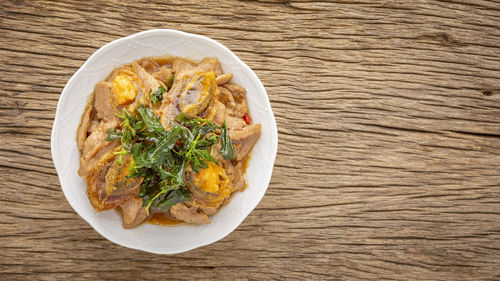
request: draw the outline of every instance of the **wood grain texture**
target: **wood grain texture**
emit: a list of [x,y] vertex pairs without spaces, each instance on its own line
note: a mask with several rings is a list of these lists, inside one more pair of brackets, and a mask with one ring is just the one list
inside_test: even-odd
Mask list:
[[[73,1],[3,1],[0,5],[0,156],[0,280],[110,280],[117,279],[318,280],[500,280],[500,1],[437,1],[213,1],[211,7],[192,1]],[[279,149],[271,184],[262,202],[235,232],[215,244],[174,256],[159,256],[123,248],[102,238],[72,210],[61,191],[50,153],[50,132],[60,92],[69,78],[97,48],[112,40],[150,28],[172,28],[208,36],[226,45],[255,71],[267,89],[279,128]]]

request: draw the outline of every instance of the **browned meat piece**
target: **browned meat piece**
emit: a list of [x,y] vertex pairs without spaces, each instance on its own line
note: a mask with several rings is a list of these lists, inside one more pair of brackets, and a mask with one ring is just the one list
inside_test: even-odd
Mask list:
[[193,69],[195,65],[191,62],[188,60],[180,58],[176,58],[172,63],[172,71],[174,72],[175,76],[175,80],[180,80],[184,75],[185,74]]
[[184,203],[181,202],[170,208],[170,211],[171,215],[177,219],[184,221],[188,223],[199,224],[205,224],[210,223],[210,221],[207,215],[196,207],[188,206]]
[[217,76],[216,81],[217,85],[222,85],[228,82],[232,79],[233,75],[234,74],[229,73],[225,73],[227,74],[224,74]]
[[159,67],[158,63],[153,60],[149,59],[144,59],[139,62],[140,66],[146,70],[147,72],[152,74],[153,73],[157,71]]
[[112,151],[99,160],[87,177],[87,194],[92,205],[98,211],[108,210],[116,207],[122,204],[126,201],[135,196],[138,192],[143,179],[141,178],[127,178],[131,161],[131,156],[127,154],[119,165],[118,157]]
[[231,92],[227,89],[223,87],[218,87],[219,91],[220,91],[219,100],[221,102],[226,106],[226,110],[227,114],[232,115],[233,110],[236,109],[236,104],[234,100],[234,98]]
[[232,115],[236,117],[243,117],[244,114],[248,113],[248,109],[246,95],[246,90],[237,84],[227,83],[222,86],[219,88],[224,88],[228,89],[231,93],[234,99],[235,103],[235,107],[232,111]]
[[96,120],[92,120],[89,125],[87,132],[90,134],[94,132],[98,126],[99,124],[100,123]]
[[143,87],[145,91],[147,100],[149,100],[149,96],[147,94],[151,92],[156,92],[159,86],[164,86],[149,73],[136,62],[132,62],[132,67],[134,71],[137,75],[140,80]]
[[[159,111],[161,112],[161,118],[160,120],[164,127],[168,129],[172,120],[180,113],[178,106],[178,101],[181,94],[185,86],[187,80],[185,79],[177,80],[178,76],[176,73],[176,77],[171,89],[164,95],[164,101],[163,101]],[[174,67],[177,60],[185,61],[181,59],[174,60]]]
[[230,130],[236,130],[241,128],[245,126],[246,124],[246,123],[242,118],[238,117],[234,117],[227,114],[227,112],[226,111],[225,119],[227,127]]
[[218,59],[216,58],[205,58],[190,72],[195,73],[202,73],[214,71],[216,77],[222,75],[223,73],[222,67]]
[[109,142],[105,140],[107,136],[107,132],[106,131],[110,128],[114,128],[117,124],[114,122],[101,122],[93,133],[89,135],[87,139],[85,140],[82,152],[82,157],[85,159],[90,159],[96,154],[98,150],[105,146],[109,144]]
[[106,121],[111,121],[115,120],[114,112],[113,108],[111,104],[111,84],[107,82],[100,82],[96,84],[95,91],[95,101],[94,103],[97,115],[97,118]]
[[199,206],[200,210],[208,216],[210,216],[216,213],[218,209],[218,207],[212,206]]
[[248,114],[248,108],[246,100],[245,100],[241,102],[236,104],[236,108],[233,111],[233,116],[241,118],[246,114]]
[[105,140],[107,136],[107,129],[111,128],[116,127],[115,121],[111,121],[113,122],[100,123],[97,127],[87,138],[84,143],[81,155],[80,162],[80,167],[78,172],[81,177],[86,177],[92,169],[97,161],[105,154],[119,145],[119,141],[109,142]]
[[261,124],[252,124],[237,130],[229,130],[229,136],[233,142],[235,149],[235,161],[240,161],[244,159],[253,147],[259,138],[261,134]]
[[145,221],[148,216],[146,210],[142,207],[143,201],[139,197],[135,196],[120,205],[121,210],[122,208],[123,226],[125,228],[131,228],[135,227]]
[[181,93],[183,84],[179,81],[175,81],[171,89],[168,93],[164,94],[164,99],[159,110],[161,114],[160,120],[163,126],[168,129],[170,128],[171,121],[174,120],[175,116],[180,113],[178,106],[178,99]]
[[158,71],[157,71],[152,74],[154,78],[165,83],[166,85],[170,83],[170,78],[172,74],[172,70],[164,66],[163,66],[161,67],[160,67]]
[[178,108],[177,107],[176,102],[164,102],[160,110],[161,114],[161,118],[160,120],[163,126],[168,129],[170,128],[170,124],[174,119],[180,112]]
[[214,123],[220,126],[222,126],[224,122],[224,118],[226,114],[226,107],[221,102],[217,102],[215,116],[213,120]]
[[237,84],[229,83],[227,83],[223,85],[223,87],[229,90],[232,94],[234,98],[237,102],[239,102],[244,99],[246,99],[246,90],[242,87]]
[[90,172],[94,167],[99,160],[105,155],[116,148],[119,144],[119,141],[113,141],[99,149],[95,155],[93,157],[86,159],[83,157],[80,158],[80,166],[78,172],[78,174],[82,177],[87,177]]
[[243,160],[237,163],[234,167],[234,177],[232,180],[234,190],[243,191],[247,186],[246,181],[244,175],[244,167],[245,159],[243,159]]
[[89,105],[83,115],[80,125],[77,131],[77,141],[78,147],[80,151],[83,149],[85,140],[86,140],[89,126],[91,120],[91,116],[93,112],[93,107]]

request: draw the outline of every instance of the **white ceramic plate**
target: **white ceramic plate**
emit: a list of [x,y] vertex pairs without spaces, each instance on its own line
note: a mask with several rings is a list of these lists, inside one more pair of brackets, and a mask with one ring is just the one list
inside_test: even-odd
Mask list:
[[[166,29],[158,29],[138,33],[109,43],[97,50],[69,80],[60,97],[51,136],[51,148],[53,160],[65,195],[72,208],[100,234],[109,240],[120,245],[153,253],[164,254],[179,253],[210,244],[223,238],[232,232],[250,213],[257,205],[264,195],[270,181],[278,144],[277,128],[267,94],[261,82],[253,71],[225,46],[207,37]],[[133,229],[123,229],[121,217],[114,211],[96,212],[90,204],[86,194],[86,182],[78,176],[79,156],[76,140],[76,131],[88,97],[92,92],[96,83],[102,80],[117,66],[130,63],[134,60],[149,56],[167,54],[199,60],[205,57],[217,57],[221,62],[224,72],[234,74],[233,81],[244,87],[247,91],[248,104],[254,123],[262,123],[262,136],[253,148],[252,155],[246,174],[248,188],[243,192],[236,192],[228,204],[211,217],[212,223],[205,225],[182,225],[171,227],[145,224]]]

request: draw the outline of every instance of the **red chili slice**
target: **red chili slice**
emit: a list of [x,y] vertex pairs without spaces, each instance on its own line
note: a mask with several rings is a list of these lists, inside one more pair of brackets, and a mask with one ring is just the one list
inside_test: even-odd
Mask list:
[[242,117],[246,124],[249,124],[250,122],[250,118],[246,112],[243,116],[244,117]]

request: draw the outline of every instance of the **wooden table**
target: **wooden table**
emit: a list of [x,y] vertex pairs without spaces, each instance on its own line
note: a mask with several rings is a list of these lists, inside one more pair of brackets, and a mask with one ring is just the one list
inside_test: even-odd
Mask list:
[[[0,2],[0,180],[0,280],[73,280],[208,279],[357,280],[362,279],[421,280],[500,280],[500,3],[496,1],[349,1],[326,2],[248,1],[241,2],[215,1],[211,7],[188,1],[151,2],[117,1],[5,1]],[[58,98],[66,82],[91,54],[102,45],[115,39],[151,28],[171,28],[209,36],[230,48],[258,74],[268,92],[279,128],[279,149],[272,180],[266,195],[257,208],[235,232],[217,243],[179,255],[161,256],[123,248],[104,239],[75,213],[64,198],[50,155],[50,134]]]

